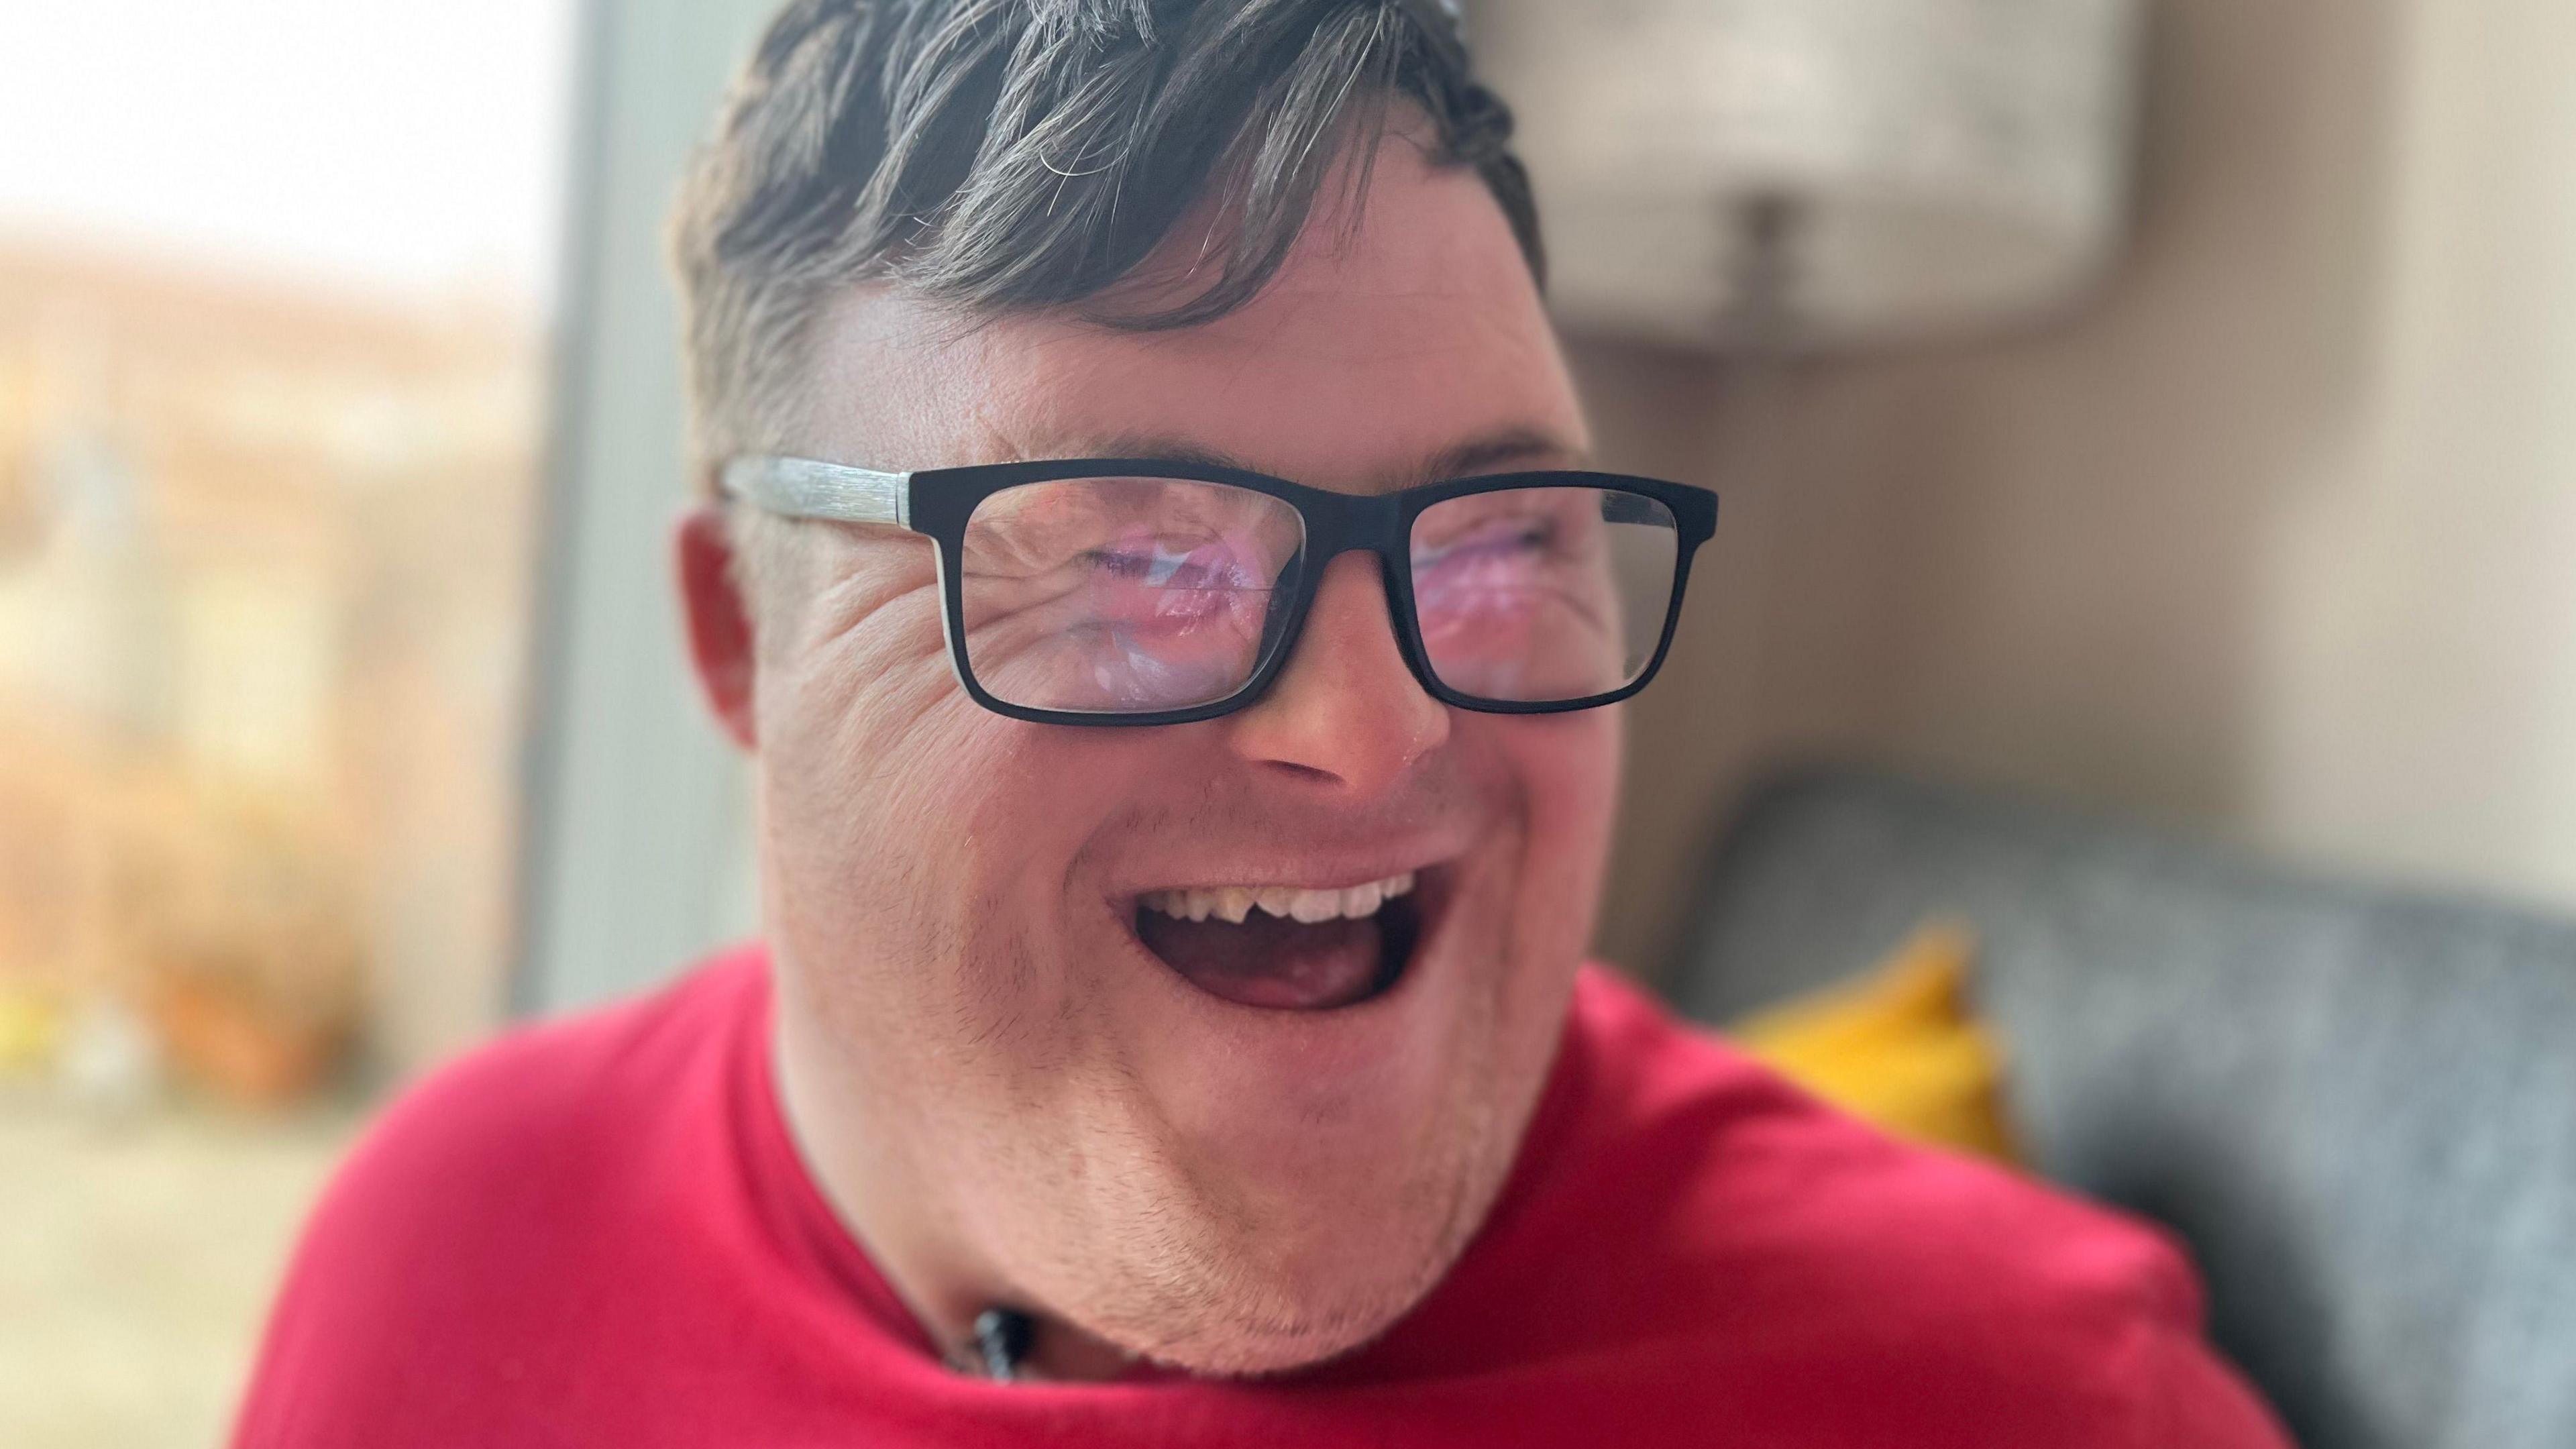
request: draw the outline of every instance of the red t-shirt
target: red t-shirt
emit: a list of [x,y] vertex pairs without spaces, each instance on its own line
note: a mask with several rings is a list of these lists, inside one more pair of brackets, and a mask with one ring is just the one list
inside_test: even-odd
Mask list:
[[1900,1144],[1826,1109],[1596,970],[1581,979],[1560,1057],[1508,1187],[1447,1281],[1381,1340],[1344,1360],[1275,1382],[996,1383],[947,1369],[805,1173],[771,1092],[766,955],[752,947],[636,1004],[515,1034],[445,1071],[393,1108],[346,1165],[310,1225],[276,1309],[237,1431],[241,1446],[821,1446],[1689,1444],[1765,1446],[2104,1446],[2213,1449],[2284,1444],[2267,1411],[2200,1339],[2201,1290],[2175,1246],[2153,1229],[1977,1162]]

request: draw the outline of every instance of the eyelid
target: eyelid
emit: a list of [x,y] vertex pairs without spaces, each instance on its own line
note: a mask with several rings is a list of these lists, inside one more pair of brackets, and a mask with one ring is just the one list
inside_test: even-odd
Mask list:
[[1543,509],[1525,509],[1517,512],[1489,512],[1452,521],[1425,529],[1422,524],[1433,521],[1438,516],[1428,514],[1416,524],[1413,546],[1417,553],[1443,554],[1464,546],[1473,535],[1518,525],[1537,535],[1553,533],[1557,521]]

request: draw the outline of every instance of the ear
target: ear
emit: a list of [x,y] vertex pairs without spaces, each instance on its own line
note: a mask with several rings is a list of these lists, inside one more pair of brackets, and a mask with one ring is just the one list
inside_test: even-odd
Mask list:
[[755,749],[757,736],[754,705],[755,649],[751,616],[735,577],[733,544],[722,509],[711,503],[693,508],[678,521],[674,539],[677,576],[696,674],[718,724],[745,750]]

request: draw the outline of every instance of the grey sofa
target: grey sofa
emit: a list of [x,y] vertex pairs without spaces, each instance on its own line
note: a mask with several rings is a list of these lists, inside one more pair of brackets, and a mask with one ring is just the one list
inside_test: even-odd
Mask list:
[[2193,1247],[2211,1285],[2214,1337],[2273,1400],[2307,1449],[2576,1449],[2576,926],[2491,906],[2302,876],[2188,841],[2032,803],[1852,772],[1812,771],[1778,778],[1751,795],[1711,853],[1685,950],[1664,978],[1679,1008],[1712,1022],[1871,966],[1929,914],[1971,920],[1982,943],[1977,996],[2012,1051],[2011,1103],[2038,1168],[2054,1180],[2164,1221]]

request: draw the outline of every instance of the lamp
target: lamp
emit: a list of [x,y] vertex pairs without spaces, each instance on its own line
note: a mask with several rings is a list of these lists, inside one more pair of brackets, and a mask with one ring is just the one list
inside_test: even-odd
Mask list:
[[2081,294],[2113,259],[2127,214],[2140,0],[1486,0],[1478,16],[1497,83],[1523,117],[1522,143],[1547,213],[1556,306],[1574,324],[1689,344],[1811,351],[1988,329],[2046,312]]

